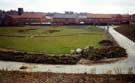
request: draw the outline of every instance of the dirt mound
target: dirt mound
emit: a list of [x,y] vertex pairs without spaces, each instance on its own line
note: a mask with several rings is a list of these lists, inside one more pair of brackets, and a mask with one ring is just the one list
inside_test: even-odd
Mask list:
[[22,33],[32,31],[37,29],[21,29],[23,30],[18,30],[19,33]]
[[131,75],[133,74],[119,74],[115,75],[111,74],[112,72],[113,71],[108,71],[107,74],[103,75],[105,74],[100,75],[95,74],[95,72],[93,69],[93,74],[68,74],[62,73],[64,74],[56,73],[41,73],[37,72],[33,73],[20,72],[16,71],[0,71],[0,83],[135,83],[135,74]]
[[114,46],[113,41],[109,40],[103,40],[99,42],[100,45],[105,46],[113,46],[113,44]]
[[60,30],[49,30],[46,32],[51,33],[60,32]]

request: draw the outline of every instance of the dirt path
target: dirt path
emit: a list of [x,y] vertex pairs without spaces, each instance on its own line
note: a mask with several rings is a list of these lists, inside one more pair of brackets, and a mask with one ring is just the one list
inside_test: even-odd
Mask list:
[[[35,64],[29,64],[17,62],[10,62],[0,61],[0,69],[6,69],[11,71],[12,70],[24,71],[31,72],[45,72],[62,73],[87,73],[104,74],[109,73],[116,74],[120,73],[124,74],[129,73],[134,73],[135,75],[135,43],[119,33],[114,30],[111,26],[109,31],[110,33],[114,38],[120,46],[126,49],[128,54],[128,58],[124,60],[116,62],[116,63],[109,64],[95,65],[90,66],[86,65],[51,65]],[[21,66],[25,66],[29,68],[21,70],[20,67],[23,67]]]

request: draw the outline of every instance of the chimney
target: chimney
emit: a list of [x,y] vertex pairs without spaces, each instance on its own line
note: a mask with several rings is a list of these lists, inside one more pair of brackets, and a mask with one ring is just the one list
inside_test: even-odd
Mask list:
[[22,15],[24,12],[23,8],[18,8],[18,15]]

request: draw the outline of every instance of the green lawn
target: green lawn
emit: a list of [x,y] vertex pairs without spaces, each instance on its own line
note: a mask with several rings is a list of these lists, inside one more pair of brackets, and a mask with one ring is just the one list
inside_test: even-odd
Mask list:
[[[64,26],[58,27],[34,26],[26,26],[24,27],[0,27],[0,48],[10,48],[23,51],[36,52],[57,54],[61,54],[70,53],[70,51],[75,49],[78,48],[84,48],[88,46],[93,46],[98,48],[102,47],[97,43],[100,41],[107,38],[104,33],[101,29],[95,27],[83,26],[69,26],[71,27]],[[17,36],[24,36],[22,37],[16,37]],[[11,37],[5,37],[7,36],[9,36]],[[12,37],[10,36],[14,36],[15,37]]]

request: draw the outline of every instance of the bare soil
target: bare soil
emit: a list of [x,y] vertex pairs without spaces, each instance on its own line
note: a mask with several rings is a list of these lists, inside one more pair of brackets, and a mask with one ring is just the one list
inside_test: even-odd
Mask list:
[[124,25],[117,28],[116,29],[116,30],[130,39],[135,42],[135,24],[133,25]]
[[88,74],[66,74],[50,73],[27,73],[14,71],[12,72],[4,71],[0,71],[0,83],[135,83],[135,75],[128,74],[130,75],[124,74],[112,75],[106,74],[102,75]]

